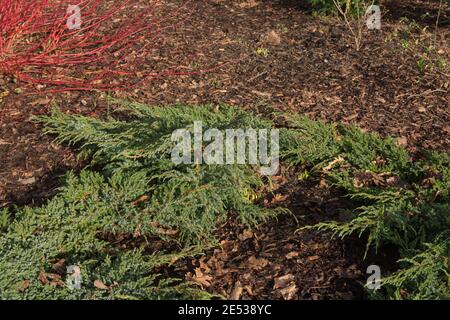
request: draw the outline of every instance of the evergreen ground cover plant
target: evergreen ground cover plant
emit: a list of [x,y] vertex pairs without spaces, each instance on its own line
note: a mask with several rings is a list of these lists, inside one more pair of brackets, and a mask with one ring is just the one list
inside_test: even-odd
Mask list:
[[[156,107],[130,102],[114,100],[119,116],[98,119],[63,113],[55,109],[51,114],[37,119],[44,127],[45,132],[55,136],[57,142],[73,146],[80,151],[80,156],[90,160],[90,165],[78,173],[68,173],[58,195],[40,207],[17,207],[1,211],[0,222],[0,294],[2,298],[50,299],[55,298],[128,298],[141,299],[210,297],[189,284],[159,275],[158,268],[180,258],[196,254],[215,244],[214,230],[233,213],[245,225],[254,226],[287,211],[284,207],[273,210],[256,205],[251,199],[269,182],[258,175],[257,169],[249,165],[175,165],[169,157],[175,143],[170,138],[174,130],[183,128],[192,131],[194,121],[202,121],[204,127],[222,130],[229,128],[273,128],[274,122],[251,114],[239,108],[227,106],[182,106]],[[349,220],[344,222],[326,222],[307,227],[329,232],[342,238],[354,233],[367,240],[367,247],[382,250],[385,244],[396,245],[401,258],[397,272],[384,278],[382,290],[371,297],[421,299],[449,298],[449,228],[450,153],[432,153],[420,161],[412,161],[407,153],[390,138],[382,139],[378,135],[365,133],[354,127],[309,120],[306,116],[290,116],[286,127],[281,129],[281,158],[286,164],[309,171],[309,179],[324,179],[331,188],[337,188],[354,202],[358,209],[348,211]],[[64,264],[81,266],[83,281],[82,291],[70,290],[65,284],[65,271],[57,270],[63,258]],[[145,240],[142,244],[125,250],[114,245],[105,234],[116,236],[127,235]],[[147,244],[156,239],[176,246],[172,250],[149,252]]]
[[[2,298],[46,299],[51,298],[188,298],[209,296],[171,279],[160,279],[155,271],[159,266],[172,261],[174,257],[183,257],[201,252],[200,248],[214,244],[213,232],[218,224],[225,221],[228,213],[237,213],[241,222],[251,226],[266,220],[285,210],[271,210],[252,204],[250,196],[254,189],[263,185],[262,179],[252,168],[244,165],[175,165],[169,157],[174,146],[171,136],[174,130],[185,127],[191,129],[194,120],[214,128],[243,127],[270,128],[270,122],[253,117],[240,109],[224,106],[217,110],[211,106],[199,106],[149,107],[145,105],[122,103],[122,109],[135,115],[128,122],[111,118],[104,120],[65,114],[56,110],[49,116],[38,118],[45,125],[47,133],[56,135],[58,142],[79,146],[81,157],[89,157],[97,170],[86,168],[78,174],[68,173],[59,194],[42,207],[36,208],[26,207],[2,212],[0,251],[0,292]],[[155,237],[178,245],[176,253],[157,252],[151,255],[143,253],[145,246],[125,251],[119,250],[100,236],[105,233],[115,235],[127,234],[152,241]],[[62,280],[65,274],[55,274],[52,264],[62,259],[69,265],[78,265],[82,271],[84,290],[70,291]]]
[[350,217],[349,221],[342,223],[331,221],[305,227],[325,231],[331,231],[333,236],[344,238],[354,233],[367,239],[367,251],[371,246],[378,250],[385,244],[392,244],[397,247],[402,258],[399,262],[400,270],[383,280],[384,292],[388,297],[411,299],[450,298],[450,270],[449,266],[450,246],[450,153],[430,152],[424,160],[413,162],[405,150],[397,145],[392,138],[381,139],[377,134],[364,133],[358,128],[312,121],[302,116],[297,116],[290,119],[290,126],[297,129],[289,131],[284,157],[291,165],[303,165],[309,167],[311,171],[325,179],[330,186],[340,189],[359,206],[356,210],[347,210]]

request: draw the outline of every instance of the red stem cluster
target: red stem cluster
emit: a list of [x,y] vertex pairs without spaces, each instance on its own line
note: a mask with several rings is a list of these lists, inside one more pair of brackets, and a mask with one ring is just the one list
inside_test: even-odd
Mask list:
[[[93,0],[0,0],[0,73],[10,75],[28,83],[44,85],[57,88],[52,91],[79,90],[114,90],[129,87],[146,78],[176,74],[173,69],[155,73],[144,71],[137,78],[135,69],[127,67],[126,58],[132,53],[142,56],[156,44],[162,30],[170,26],[168,22],[178,14],[179,9],[163,17],[159,17],[156,11],[159,0],[150,0],[143,2],[137,2],[130,0],[117,0],[113,1]],[[81,9],[81,28],[70,30],[67,26],[67,21],[70,16],[67,12],[68,5],[78,5]]]

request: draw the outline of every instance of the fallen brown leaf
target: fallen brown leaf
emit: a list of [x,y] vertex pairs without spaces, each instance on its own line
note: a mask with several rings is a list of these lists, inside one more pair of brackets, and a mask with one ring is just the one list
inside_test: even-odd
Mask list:
[[239,300],[242,294],[243,290],[243,288],[240,282],[241,281],[237,281],[234,286],[233,291],[231,293],[229,298],[232,300]]
[[397,146],[398,145],[402,147],[406,147],[408,145],[408,141],[406,137],[400,137],[396,139]]
[[286,255],[287,256],[285,257],[289,260],[293,258],[298,257],[299,253],[294,251],[290,252]]
[[141,196],[136,200],[132,202],[132,205],[136,205],[140,203],[144,202],[150,198],[146,195],[143,195]]
[[38,280],[44,285],[45,285],[49,283],[49,280],[47,278],[46,273],[41,271],[38,276]]
[[250,285],[246,285],[244,288],[247,292],[248,294],[252,296],[254,295],[252,287]]
[[253,8],[254,7],[258,5],[260,5],[258,4],[260,3],[255,0],[248,0],[248,1],[240,3],[238,6],[243,9]]
[[41,105],[45,105],[49,103],[50,103],[51,100],[48,98],[40,98],[30,103],[32,106]]
[[61,259],[52,265],[52,269],[57,273],[60,274],[64,274],[66,270],[65,269],[65,259]]
[[45,273],[45,275],[48,279],[55,280],[59,280],[61,279],[61,275],[54,273]]
[[35,184],[34,183],[36,182],[36,178],[34,177],[30,177],[32,178],[23,179],[19,179],[19,181],[18,182],[23,185]]
[[295,283],[292,283],[292,284],[285,288],[279,290],[281,294],[285,300],[292,300],[295,296],[298,290]]
[[22,293],[24,292],[29,288],[30,284],[30,280],[23,280],[20,284],[18,291]]
[[273,30],[269,32],[264,36],[264,42],[265,42],[271,45],[277,46],[281,44],[281,38],[279,34]]
[[252,269],[260,270],[261,269],[268,265],[269,261],[267,259],[261,258],[256,258],[255,256],[251,256],[248,260],[248,266]]
[[310,261],[314,261],[320,259],[320,257],[316,255],[312,256],[309,256],[307,259]]
[[349,122],[357,118],[359,114],[357,113],[355,113],[351,115],[346,117],[343,117],[343,120]]
[[203,288],[204,287],[210,287],[211,285],[210,281],[212,280],[212,277],[208,275],[203,274],[203,272],[199,269],[201,268],[196,268],[195,270],[195,274],[192,278],[192,280],[198,284]]
[[203,272],[209,273],[211,270],[207,263],[205,263],[206,256],[203,256],[199,261],[200,266],[199,267],[205,271]]
[[102,290],[109,290],[109,287],[104,284],[101,280],[95,280],[94,282],[94,286],[99,289]]
[[288,197],[287,195],[283,196],[282,194],[276,194],[273,199],[272,198],[271,204],[275,204],[280,203],[285,201]]
[[286,275],[279,277],[275,278],[274,280],[274,284],[273,289],[282,289],[288,287],[294,280],[295,282],[295,277],[291,274],[286,274]]
[[238,235],[238,239],[242,241],[244,241],[253,237],[253,232],[249,229],[247,229],[243,231],[243,233]]

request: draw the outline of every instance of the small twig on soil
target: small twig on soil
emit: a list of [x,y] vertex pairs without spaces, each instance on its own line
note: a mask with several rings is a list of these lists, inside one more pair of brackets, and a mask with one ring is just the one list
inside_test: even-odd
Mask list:
[[262,72],[253,77],[248,80],[248,82],[249,82],[253,81],[262,76],[268,73],[269,72],[266,71]]
[[427,90],[420,94],[411,94],[413,95],[403,94],[399,95],[396,97],[397,99],[402,97],[407,96],[407,100],[408,99],[415,97],[419,97],[424,96],[428,94],[431,94],[437,92],[441,92],[445,93],[449,92],[446,90],[440,89],[437,89],[433,90]]

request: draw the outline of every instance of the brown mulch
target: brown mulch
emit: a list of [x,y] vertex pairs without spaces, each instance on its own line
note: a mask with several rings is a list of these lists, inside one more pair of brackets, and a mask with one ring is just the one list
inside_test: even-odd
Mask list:
[[393,248],[383,247],[376,255],[373,250],[369,250],[364,260],[365,247],[360,239],[351,237],[345,241],[337,241],[328,233],[319,233],[313,230],[300,230],[301,226],[310,225],[326,220],[344,221],[343,209],[352,208],[352,204],[334,191],[317,183],[298,180],[298,172],[282,169],[283,175],[274,177],[274,183],[278,185],[276,190],[262,200],[261,205],[268,207],[284,206],[288,208],[293,214],[283,215],[255,229],[250,229],[239,223],[233,218],[218,230],[218,237],[220,241],[220,247],[209,251],[203,256],[190,260],[177,263],[176,272],[211,293],[220,295],[229,299],[360,299],[367,297],[363,287],[367,277],[365,271],[370,264],[379,265],[384,272],[395,270],[398,253]]
[[[301,10],[310,8],[302,1],[261,1],[197,0],[192,2],[188,14],[175,29],[168,31],[160,46],[151,53],[157,70],[171,64],[186,63],[186,52],[196,52],[190,63],[200,69],[217,68],[204,74],[156,79],[146,85],[129,92],[113,92],[117,96],[126,96],[151,104],[196,103],[227,103],[263,113],[269,108],[305,114],[312,118],[353,123],[365,130],[393,136],[413,154],[418,156],[424,150],[450,150],[450,121],[448,68],[450,51],[447,41],[450,29],[447,23],[441,23],[435,44],[433,33],[438,1],[387,1],[382,9],[386,11],[381,31],[367,32],[361,50],[355,52],[353,40],[345,25],[333,18],[317,18]],[[204,288],[227,297],[256,298],[289,298],[298,299],[359,298],[363,295],[359,281],[363,281],[365,267],[370,260],[361,261],[364,250],[358,242],[329,241],[329,236],[310,232],[294,233],[299,226],[326,218],[328,214],[335,214],[337,206],[346,204],[333,203],[331,195],[314,201],[314,186],[293,185],[282,204],[292,209],[299,222],[288,216],[264,225],[251,233],[232,221],[219,230],[221,248],[210,252],[203,258],[190,263],[185,271],[188,278],[206,277]],[[31,115],[46,112],[53,102],[67,111],[97,116],[104,114],[108,107],[103,96],[96,93],[26,94],[30,88],[0,75],[0,94],[7,89],[11,93],[0,100],[0,208],[14,204],[39,203],[54,194],[58,174],[79,166],[72,151],[57,145],[29,120]],[[423,70],[418,69],[418,62],[424,58],[428,66]],[[428,54],[423,50],[433,43],[437,47]],[[448,20],[448,5],[442,14],[442,21]],[[446,62],[446,68],[436,66],[437,60]],[[23,88],[24,93],[13,93],[17,87]],[[419,21],[419,28],[412,24],[413,18]],[[172,5],[180,1],[166,0]]]

